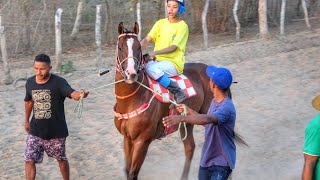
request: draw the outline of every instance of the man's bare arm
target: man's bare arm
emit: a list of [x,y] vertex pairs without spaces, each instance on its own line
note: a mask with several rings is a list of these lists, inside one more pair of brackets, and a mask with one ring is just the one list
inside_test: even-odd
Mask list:
[[319,156],[315,156],[309,155],[304,153],[304,165],[302,175],[302,180],[312,180],[313,176],[314,169],[319,158]]
[[168,47],[163,49],[152,52],[154,53],[154,55],[168,54],[173,52],[176,51],[177,47],[176,45],[172,45]]
[[29,132],[30,128],[30,124],[29,121],[31,114],[33,106],[33,101],[26,101],[25,104],[25,131],[28,132]]
[[200,125],[204,125],[212,123],[217,124],[218,122],[215,116],[211,115],[202,114],[198,114],[196,115],[185,115],[187,116],[182,115],[178,115],[168,116],[163,118],[163,124],[166,126],[173,126],[181,122],[185,122],[191,124]]

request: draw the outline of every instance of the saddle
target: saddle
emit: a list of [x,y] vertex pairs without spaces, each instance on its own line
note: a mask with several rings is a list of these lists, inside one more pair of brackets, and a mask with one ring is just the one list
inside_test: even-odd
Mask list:
[[[147,76],[149,87],[157,93],[154,93],[153,91],[153,93],[157,99],[158,100],[163,103],[170,103],[169,99],[173,99],[173,95],[169,92],[169,90],[165,88],[161,85],[155,80],[154,80],[148,76]],[[193,86],[190,81],[185,75],[181,74],[182,75],[171,77],[170,79],[176,83],[184,92],[187,98],[187,99],[193,96],[197,95],[197,94],[194,89]],[[161,96],[157,94],[158,93],[162,95]]]
[[[161,85],[155,80],[154,80],[148,76],[147,76],[149,87],[157,93],[153,93],[157,99],[158,100],[163,103],[172,103],[168,100],[170,99],[173,99],[173,95],[169,92],[169,90],[165,88]],[[195,91],[193,86],[190,81],[185,75],[181,74],[182,75],[171,77],[170,79],[176,83],[184,92],[186,96],[187,99],[193,96],[197,95],[197,93]],[[157,139],[161,139],[174,132],[175,132],[175,128],[173,127],[165,127],[164,131],[160,138]],[[169,112],[169,116],[178,114],[178,111],[175,109],[170,109]],[[160,93],[161,95],[161,96],[159,95]]]

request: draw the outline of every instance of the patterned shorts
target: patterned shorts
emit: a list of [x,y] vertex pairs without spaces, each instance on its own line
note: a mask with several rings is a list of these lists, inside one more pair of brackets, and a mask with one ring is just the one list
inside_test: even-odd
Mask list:
[[56,138],[58,139],[45,140],[33,135],[29,134],[27,137],[26,142],[26,147],[24,157],[26,162],[27,161],[33,161],[36,163],[42,163],[44,152],[45,151],[49,157],[52,157],[58,160],[67,160],[65,144],[66,138]]

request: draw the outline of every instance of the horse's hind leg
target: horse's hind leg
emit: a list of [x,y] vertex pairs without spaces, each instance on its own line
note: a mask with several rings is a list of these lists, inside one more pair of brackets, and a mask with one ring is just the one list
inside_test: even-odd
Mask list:
[[[194,152],[195,146],[195,144],[193,134],[193,125],[189,124],[187,124],[187,138],[183,141],[184,145],[185,153],[185,162],[182,175],[181,178],[181,180],[187,180],[188,178],[190,167]],[[180,131],[182,137],[186,136],[185,135],[185,131],[184,128],[181,128]]]
[[145,159],[149,145],[150,145],[151,141],[140,140],[136,140],[133,145],[132,159],[131,164],[130,170],[127,177],[128,180],[137,180],[138,174]]

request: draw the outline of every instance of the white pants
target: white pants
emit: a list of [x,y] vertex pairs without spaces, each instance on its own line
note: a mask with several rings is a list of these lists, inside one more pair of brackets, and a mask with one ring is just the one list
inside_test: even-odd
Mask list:
[[149,76],[155,80],[156,80],[165,74],[169,77],[178,76],[179,74],[176,68],[173,63],[163,60],[165,61],[156,62],[158,61],[150,61],[146,64],[146,68],[145,68],[148,75]]

